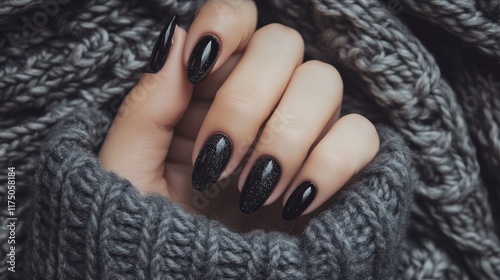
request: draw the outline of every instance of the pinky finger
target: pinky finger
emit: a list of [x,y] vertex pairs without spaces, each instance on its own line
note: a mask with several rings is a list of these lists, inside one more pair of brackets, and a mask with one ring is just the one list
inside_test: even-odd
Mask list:
[[351,114],[343,117],[336,122],[325,136],[313,150],[307,159],[299,173],[284,197],[284,202],[286,201],[282,214],[283,219],[288,220],[293,219],[302,214],[310,213],[319,207],[330,198],[345,184],[375,157],[379,149],[379,139],[375,128],[371,122],[364,117],[356,114]]

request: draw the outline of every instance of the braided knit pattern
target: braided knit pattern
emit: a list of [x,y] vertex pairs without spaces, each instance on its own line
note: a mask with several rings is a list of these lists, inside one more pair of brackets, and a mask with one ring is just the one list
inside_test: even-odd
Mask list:
[[451,33],[458,36],[472,46],[487,54],[500,58],[500,3],[498,0],[488,1],[481,0],[477,1],[448,1],[432,0],[423,2],[414,0],[403,0],[404,4],[416,14],[424,16],[429,20],[439,25]]
[[4,0],[0,9],[0,16],[4,17],[1,19],[5,19],[8,17],[6,16],[11,16],[22,12],[31,8],[37,4],[41,3],[41,0],[36,1],[32,0]]
[[[49,8],[41,5],[41,1],[31,1],[26,7],[19,1],[10,1],[0,4],[2,12],[0,22],[10,23],[1,25],[0,48],[0,143],[0,167],[16,166],[16,197],[17,201],[16,214],[18,218],[16,240],[22,244],[28,231],[24,229],[30,211],[29,200],[37,158],[40,152],[41,143],[48,133],[48,129],[77,108],[104,108],[115,113],[123,97],[135,84],[141,69],[145,64],[159,31],[158,26],[169,10],[192,15],[198,4],[197,2],[183,3],[179,1],[160,1],[151,3],[163,11],[164,15],[152,14],[151,10],[135,1],[87,1],[83,6],[76,1],[55,1],[58,12],[51,13]],[[0,231],[1,249],[0,279],[7,271],[6,257],[8,246],[6,240],[8,231]],[[0,198],[2,205],[7,205],[7,187],[3,183],[0,188]],[[36,25],[37,13],[45,15],[48,20],[46,24]],[[8,173],[0,172],[0,181],[6,182]],[[23,256],[24,246],[17,246],[17,254]],[[24,15],[18,15],[19,9],[28,9]],[[2,227],[6,226],[7,221],[2,218]],[[2,210],[2,216],[8,215]]]
[[[309,3],[295,3],[295,13],[284,13],[280,15],[283,21],[309,35],[314,34],[318,36],[310,39],[311,53],[322,53],[327,60],[326,51],[331,50],[331,60],[351,69],[358,75],[358,79],[368,87],[367,93],[384,109],[390,121],[406,138],[413,148],[414,156],[420,179],[415,183],[417,203],[413,212],[415,216],[414,230],[439,242],[444,239],[451,247],[435,256],[444,258],[442,264],[449,264],[449,271],[457,270],[448,260],[453,259],[447,254],[454,253],[459,266],[467,265],[475,279],[496,279],[500,277],[500,244],[492,217],[487,195],[488,188],[498,189],[498,184],[488,182],[489,188],[480,176],[480,168],[475,148],[467,127],[466,116],[449,84],[441,77],[440,70],[434,59],[422,45],[407,29],[384,3],[373,0],[356,1],[352,0],[318,0],[309,5],[309,9],[302,8]],[[415,268],[410,266],[422,264],[411,262],[405,273],[410,279],[418,278],[417,270],[430,269],[426,277],[440,279],[446,266],[440,266],[439,262],[433,262],[436,267],[422,266]],[[497,127],[498,121],[491,118],[484,129],[493,134],[487,147],[498,153],[499,134],[488,130],[488,126]],[[293,20],[293,16],[306,17],[307,14],[322,15],[326,17],[315,17],[315,26]],[[417,254],[413,250],[424,252],[431,246],[421,247],[423,244],[413,243],[402,254]],[[480,102],[477,108],[479,114],[497,114],[498,110],[489,112],[491,105],[482,107]],[[494,104],[498,102],[498,88],[488,87],[496,93]],[[463,67],[458,70],[464,75],[472,75]],[[466,91],[467,96],[477,96],[476,91]],[[441,246],[435,245],[433,249],[440,250]],[[280,8],[282,3],[274,2]]]
[[[16,236],[19,274],[6,274],[7,231],[0,231],[0,279],[32,279],[23,276],[22,269],[28,267],[34,279],[160,279],[282,278],[311,279],[500,279],[500,39],[500,2],[480,0],[284,0],[258,1],[260,23],[281,22],[298,30],[305,39],[307,56],[331,63],[340,69],[344,79],[346,95],[343,108],[366,115],[383,125],[378,126],[382,142],[381,152],[358,180],[344,189],[325,212],[313,219],[301,236],[255,231],[242,236],[217,222],[189,214],[167,200],[159,197],[140,197],[128,182],[100,170],[95,154],[120,103],[125,94],[132,88],[146,63],[157,35],[169,14],[183,13],[181,25],[188,25],[201,1],[141,0],[5,0],[0,5],[0,166],[14,166],[16,170]],[[427,27],[426,32],[440,35],[429,39],[415,29],[414,18]],[[0,184],[0,205],[6,205],[6,184]],[[7,182],[7,172],[1,170],[0,182]],[[6,219],[1,219],[0,226],[5,229]],[[411,206],[411,219],[406,216]],[[30,246],[23,246],[28,237]],[[29,256],[28,263],[20,256]]]
[[129,182],[101,169],[94,152],[104,136],[109,120],[98,111],[90,109],[84,113],[74,114],[58,126],[42,151],[41,161],[38,167],[33,212],[45,214],[34,216],[33,240],[45,240],[33,243],[31,257],[32,279],[93,279],[100,277],[107,279],[207,279],[362,279],[367,276],[387,280],[394,268],[391,262],[397,255],[397,249],[404,235],[411,197],[410,155],[401,138],[386,128],[378,127],[383,140],[380,153],[355,183],[351,185],[333,200],[329,208],[311,222],[299,238],[275,232],[254,231],[243,235],[230,231],[219,223],[199,216],[189,214],[173,203],[158,196],[141,197]]

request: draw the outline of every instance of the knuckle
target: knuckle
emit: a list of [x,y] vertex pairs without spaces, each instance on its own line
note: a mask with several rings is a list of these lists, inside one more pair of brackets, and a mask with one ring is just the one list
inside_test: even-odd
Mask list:
[[245,83],[239,83],[238,86],[231,86],[230,89],[226,89],[221,96],[223,105],[227,110],[228,115],[235,114],[254,114],[257,107],[259,103],[258,97],[254,94],[250,85],[245,85]]
[[329,80],[342,81],[341,76],[337,69],[333,66],[330,64],[317,60],[311,60],[306,62],[302,65],[308,70],[317,75],[321,78],[327,80]]
[[330,88],[340,88],[342,93],[343,87],[343,82],[340,74],[336,68],[330,64],[316,60],[311,60],[304,63],[299,67],[300,71],[309,77],[313,80],[322,83],[327,83]]
[[222,19],[228,19],[226,18],[236,19],[240,19],[244,16],[244,12],[242,9],[242,4],[243,0],[232,1],[230,0],[210,0],[206,2],[205,7],[208,7],[214,11],[216,16]]
[[284,25],[276,23],[272,23],[263,27],[256,32],[260,36],[264,36],[272,42],[279,46],[280,49],[283,50],[285,46],[290,49],[295,50],[299,50],[303,53],[304,45],[304,41],[302,37],[299,32],[294,29]]
[[311,140],[308,134],[308,124],[306,120],[298,115],[289,113],[285,110],[276,110],[266,124],[262,135],[265,136],[267,142],[271,141],[277,145],[285,145],[288,150],[298,151],[302,151],[306,145],[309,147]]
[[348,122],[353,139],[363,139],[369,143],[373,143],[379,146],[379,140],[378,133],[375,127],[372,122],[365,117],[359,114],[350,114],[345,116],[344,117],[346,122]]
[[332,146],[328,147],[323,147],[316,150],[312,155],[313,161],[318,163],[318,166],[322,166],[327,168],[331,168],[339,171],[343,173],[354,173],[354,168],[352,164],[352,161],[347,151],[339,146]]
[[253,104],[248,99],[242,98],[238,96],[231,96],[226,99],[225,107],[227,108],[228,115],[243,115],[247,114],[252,111],[253,107]]
[[282,121],[277,121],[273,126],[278,128],[277,130],[281,135],[282,140],[287,143],[287,145],[295,147],[302,147],[306,141],[307,137],[306,138],[307,124],[300,118],[294,118],[293,120],[287,121],[288,120]]

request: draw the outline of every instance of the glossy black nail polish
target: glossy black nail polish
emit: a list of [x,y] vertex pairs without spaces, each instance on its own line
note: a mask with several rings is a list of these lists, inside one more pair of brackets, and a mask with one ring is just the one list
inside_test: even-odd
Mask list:
[[230,140],[226,135],[218,133],[211,136],[207,139],[198,155],[194,165],[192,176],[192,183],[194,188],[200,191],[205,190],[213,185],[219,178],[230,158],[232,153],[232,145]]
[[155,44],[151,55],[149,64],[145,72],[152,73],[157,73],[162,68],[166,61],[172,44],[172,40],[179,15],[174,15],[170,21],[163,29],[160,33]]
[[287,201],[284,207],[282,214],[282,218],[285,220],[291,220],[297,217],[302,214],[305,210],[311,203],[315,197],[317,192],[317,189],[314,183],[310,181],[305,181],[296,188]]
[[220,47],[219,41],[216,36],[211,35],[207,35],[202,37],[194,48],[192,52],[188,61],[187,68],[187,78],[190,83],[195,84],[199,83],[206,78],[213,68],[217,59],[219,53]]
[[281,168],[279,163],[273,156],[260,156],[252,168],[244,184],[240,197],[240,210],[244,213],[252,213],[261,207],[269,197],[279,181],[281,174]]

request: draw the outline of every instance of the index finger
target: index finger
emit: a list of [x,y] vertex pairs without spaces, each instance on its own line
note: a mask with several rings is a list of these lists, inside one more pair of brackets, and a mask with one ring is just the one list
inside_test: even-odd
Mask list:
[[257,9],[255,3],[250,0],[212,0],[206,2],[200,9],[194,21],[189,29],[183,54],[183,58],[187,69],[187,78],[190,83],[197,84],[206,78],[211,72],[216,70],[234,53],[243,51],[255,30],[257,21]]

